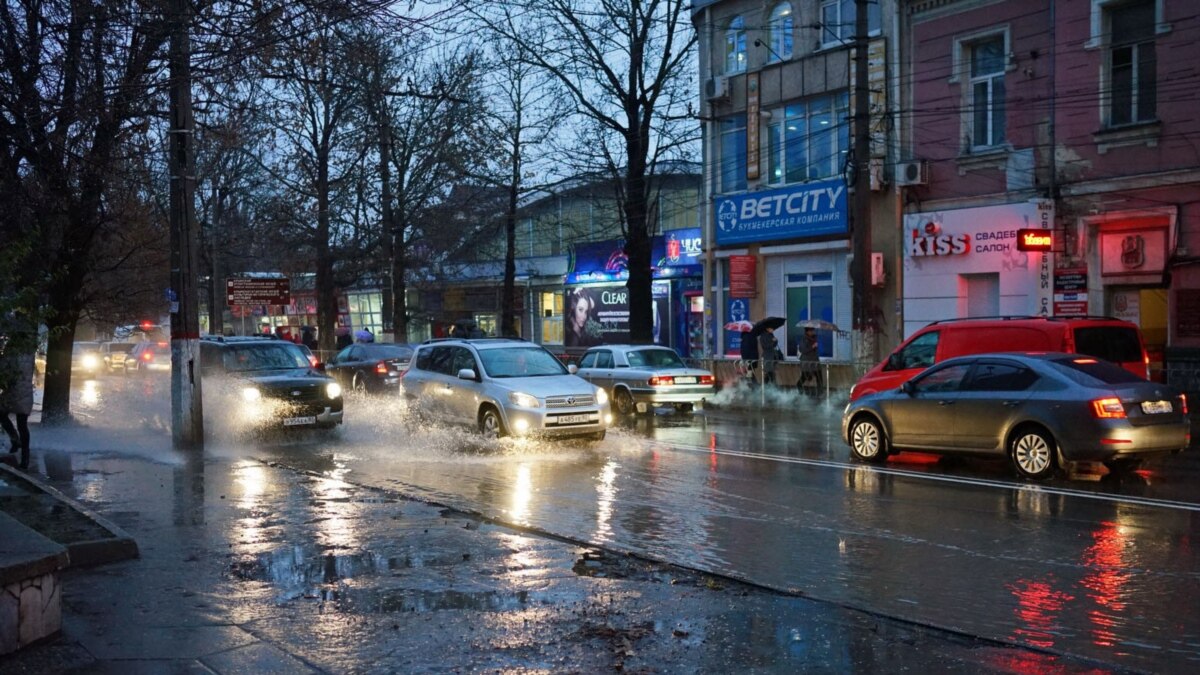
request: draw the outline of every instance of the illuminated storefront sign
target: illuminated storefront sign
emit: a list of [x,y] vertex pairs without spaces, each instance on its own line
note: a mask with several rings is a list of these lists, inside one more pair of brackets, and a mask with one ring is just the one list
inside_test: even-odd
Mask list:
[[1017,229],[1017,251],[1024,251],[1047,252],[1052,251],[1053,241],[1051,231],[1040,229]]

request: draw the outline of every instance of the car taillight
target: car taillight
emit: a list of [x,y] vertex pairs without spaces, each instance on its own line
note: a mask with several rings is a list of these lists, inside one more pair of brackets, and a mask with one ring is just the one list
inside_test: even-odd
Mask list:
[[386,374],[388,371],[388,367],[386,362],[382,361],[377,364],[375,368],[375,372],[381,374]]
[[703,375],[699,377],[699,383],[703,385],[710,385],[714,384],[715,380],[714,376],[710,375]]
[[649,386],[657,386],[674,385],[674,376],[652,376],[648,381]]
[[1145,379],[1150,380],[1150,360],[1148,354],[1144,354],[1143,358],[1145,369]]
[[1180,394],[1180,408],[1183,415],[1187,415],[1188,413],[1187,399],[1185,394]]
[[1119,399],[1115,398],[1105,398],[1092,401],[1092,405],[1096,416],[1099,418],[1126,418],[1125,410]]

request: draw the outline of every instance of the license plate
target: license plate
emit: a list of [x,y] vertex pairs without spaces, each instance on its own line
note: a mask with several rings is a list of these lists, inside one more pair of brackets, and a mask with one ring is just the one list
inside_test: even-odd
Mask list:
[[673,381],[677,384],[696,384],[698,378],[694,377],[676,377]]
[[1174,410],[1171,401],[1147,401],[1141,403],[1141,407],[1144,414],[1157,414],[1170,413]]
[[578,414],[574,415],[561,415],[556,418],[556,423],[561,424],[575,424],[588,422],[592,419],[590,415],[582,414]]
[[291,426],[310,425],[316,423],[316,416],[305,416],[303,417],[286,418],[282,421],[284,426]]

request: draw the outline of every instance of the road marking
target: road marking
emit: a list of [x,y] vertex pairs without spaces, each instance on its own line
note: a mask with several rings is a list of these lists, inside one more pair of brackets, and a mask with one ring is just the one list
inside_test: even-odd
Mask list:
[[754,459],[841,469],[851,469],[903,477],[957,484],[989,487],[1034,493],[1076,497],[1116,503],[1127,503],[1150,507],[1200,512],[1200,504],[1165,499],[1097,493],[1078,489],[1054,487],[977,478],[965,478],[925,473],[908,470],[829,460],[790,457],[745,451],[715,449],[703,446],[658,441],[669,448],[750,459]]

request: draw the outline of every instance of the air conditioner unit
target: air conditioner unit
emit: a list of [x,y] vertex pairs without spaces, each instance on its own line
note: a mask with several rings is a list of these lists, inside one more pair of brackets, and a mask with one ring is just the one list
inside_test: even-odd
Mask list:
[[729,78],[725,76],[712,77],[706,82],[705,93],[705,98],[710,101],[721,101],[728,100],[730,95],[729,86]]
[[926,160],[915,160],[913,161],[901,162],[897,164],[896,171],[896,184],[899,186],[906,186],[925,185],[928,181],[928,165]]

